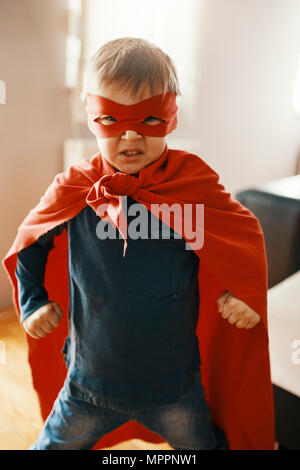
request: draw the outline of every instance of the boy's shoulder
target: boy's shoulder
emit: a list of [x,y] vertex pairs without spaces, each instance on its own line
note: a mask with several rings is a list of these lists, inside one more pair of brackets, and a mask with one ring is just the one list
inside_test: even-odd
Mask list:
[[204,173],[216,175],[218,176],[216,172],[202,157],[197,154],[187,150],[175,149],[169,148],[169,152],[168,156],[170,164],[176,164],[183,167],[181,168],[188,173],[190,172],[194,172],[202,174]]
[[97,175],[101,172],[102,166],[102,160],[100,155],[101,154],[97,153],[92,155],[89,159],[84,158],[74,163],[69,165],[62,171],[58,173],[54,176],[50,185],[51,189],[54,186],[62,186],[69,184],[80,187],[81,186],[89,185],[92,180],[97,180]]

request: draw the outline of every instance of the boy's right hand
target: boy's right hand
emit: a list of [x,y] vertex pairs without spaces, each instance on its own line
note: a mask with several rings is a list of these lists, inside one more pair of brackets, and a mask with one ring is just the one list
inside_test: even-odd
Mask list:
[[36,311],[27,317],[22,324],[25,330],[29,335],[35,339],[39,339],[44,337],[51,332],[54,328],[58,326],[63,313],[60,307],[54,302],[49,302],[36,310]]

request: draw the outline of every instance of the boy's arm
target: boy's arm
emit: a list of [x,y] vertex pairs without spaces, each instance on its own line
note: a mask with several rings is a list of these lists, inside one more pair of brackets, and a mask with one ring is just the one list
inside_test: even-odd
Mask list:
[[21,314],[21,322],[22,322],[39,308],[47,303],[51,302],[48,298],[48,294],[44,286],[44,282],[45,268],[49,251],[54,248],[53,240],[56,235],[60,235],[66,226],[66,222],[55,227],[42,236],[35,242],[18,253],[17,258],[16,276],[18,280],[18,292]]

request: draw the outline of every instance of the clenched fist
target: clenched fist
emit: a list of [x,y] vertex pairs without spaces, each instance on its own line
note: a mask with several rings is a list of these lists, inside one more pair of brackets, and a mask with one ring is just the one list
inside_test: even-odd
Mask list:
[[235,297],[228,291],[227,291],[219,297],[217,301],[218,310],[222,317],[227,320],[230,324],[234,325],[238,328],[250,329],[260,322],[260,316],[249,306],[241,300]]
[[37,309],[36,311],[26,318],[22,324],[26,332],[33,338],[38,339],[45,337],[48,333],[52,332],[53,329],[59,325],[61,317],[64,315],[60,307],[54,302],[50,302]]

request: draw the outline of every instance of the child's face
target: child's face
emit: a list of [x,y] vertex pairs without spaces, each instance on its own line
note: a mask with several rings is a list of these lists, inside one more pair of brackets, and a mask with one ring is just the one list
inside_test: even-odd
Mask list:
[[[166,144],[166,136],[162,137],[152,137],[142,135],[132,130],[128,130],[114,137],[102,138],[97,137],[97,143],[102,156],[118,171],[129,174],[137,174],[140,170],[158,159],[162,154]],[[129,91],[125,91],[116,85],[113,85],[109,88],[101,86],[98,95],[124,105],[133,105],[140,101],[162,93],[159,88],[155,94],[151,94],[148,86],[144,87],[138,99],[133,99],[130,95]],[[98,117],[97,121],[105,125],[111,125],[113,122],[113,118],[107,115]],[[152,117],[144,121],[150,126],[154,126],[160,123],[159,118],[155,119]],[[133,156],[126,156],[123,152],[130,149],[136,150],[140,152]]]

